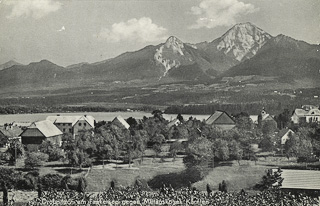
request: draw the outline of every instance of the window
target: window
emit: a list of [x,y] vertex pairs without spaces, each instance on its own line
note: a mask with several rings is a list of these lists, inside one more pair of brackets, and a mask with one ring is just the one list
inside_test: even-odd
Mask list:
[[69,133],[72,133],[72,129],[69,129]]
[[79,123],[79,126],[81,126],[81,123]]
[[88,124],[84,123],[84,127],[85,126]]
[[63,131],[64,132],[67,130],[64,128]]

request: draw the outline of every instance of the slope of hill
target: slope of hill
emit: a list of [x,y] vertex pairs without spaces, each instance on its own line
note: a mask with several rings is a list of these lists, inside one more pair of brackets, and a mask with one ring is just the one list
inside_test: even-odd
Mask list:
[[247,60],[235,66],[223,74],[223,76],[260,75],[263,76],[272,76],[284,78],[288,78],[291,80],[304,78],[308,78],[320,81],[320,45],[311,45],[305,42],[296,40],[283,35],[278,35],[270,40],[260,49],[256,55],[249,60]]
[[[69,71],[69,73],[64,68],[52,63],[52,62],[45,60],[41,60],[43,61],[30,63],[29,65],[16,65],[6,69],[0,70],[0,84],[2,87],[9,86],[20,86],[27,85],[40,87],[45,86],[50,86],[56,82],[67,81],[72,75]],[[38,88],[33,88],[36,89]]]
[[6,69],[16,65],[23,65],[13,60],[11,60],[1,65],[0,66],[0,70]]

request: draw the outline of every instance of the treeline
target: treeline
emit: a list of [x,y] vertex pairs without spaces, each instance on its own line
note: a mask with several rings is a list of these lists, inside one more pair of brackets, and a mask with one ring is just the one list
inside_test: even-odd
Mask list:
[[[38,113],[50,113],[67,112],[65,113],[72,112],[115,112],[120,111],[124,112],[131,108],[109,108],[105,107],[87,106],[71,106],[73,107],[67,106],[34,106],[28,105],[30,106],[4,106],[0,107],[0,114],[17,114]],[[155,109],[151,106],[143,106],[136,108],[132,108],[132,110],[145,111],[152,111]]]
[[261,112],[262,108],[266,108],[264,109],[270,114],[277,114],[281,113],[284,109],[288,109],[292,112],[295,108],[299,108],[302,106],[299,104],[294,104],[286,105],[288,104],[283,104],[280,102],[273,102],[271,103],[245,103],[223,104],[219,104],[221,103],[214,104],[196,105],[198,104],[192,105],[179,105],[169,106],[165,111],[165,113],[170,114],[211,114],[215,112],[216,110],[220,110],[228,112],[230,114],[236,114],[240,112],[238,111],[242,111],[252,115],[257,115]]

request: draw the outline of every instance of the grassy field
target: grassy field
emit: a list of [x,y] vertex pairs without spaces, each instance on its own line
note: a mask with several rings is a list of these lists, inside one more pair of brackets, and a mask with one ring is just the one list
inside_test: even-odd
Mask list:
[[228,191],[233,192],[238,192],[242,189],[248,190],[252,190],[255,185],[260,182],[265,172],[268,167],[263,165],[255,165],[255,163],[250,161],[246,161],[242,160],[240,165],[235,161],[229,162],[224,166],[220,166],[213,168],[205,178],[197,183],[193,184],[197,189],[202,190],[206,190],[206,185],[209,184],[213,190],[218,190],[219,183],[221,183],[224,179],[227,183]]
[[178,173],[184,170],[185,168],[181,158],[177,158],[176,161],[172,161],[172,158],[166,158],[165,161],[160,163],[160,159],[153,160],[153,158],[144,158],[144,160],[141,164],[135,163],[129,169],[129,165],[121,165],[121,167],[115,168],[110,168],[106,166],[105,168],[101,167],[93,167],[87,177],[88,185],[88,191],[100,191],[110,187],[110,181],[115,180],[117,185],[128,186],[132,186],[137,178],[149,180],[158,175],[172,173]]

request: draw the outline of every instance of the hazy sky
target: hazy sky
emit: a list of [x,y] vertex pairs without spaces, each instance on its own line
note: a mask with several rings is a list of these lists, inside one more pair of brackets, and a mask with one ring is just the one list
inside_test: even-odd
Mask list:
[[95,62],[114,57],[124,52],[137,50],[151,44],[156,45],[163,42],[170,36],[176,36],[184,42],[195,43],[206,41],[211,41],[219,37],[235,24],[242,22],[250,22],[274,36],[282,34],[314,44],[320,44],[320,0],[0,0],[0,65],[12,59],[24,64],[46,59],[62,66],[83,62]]

